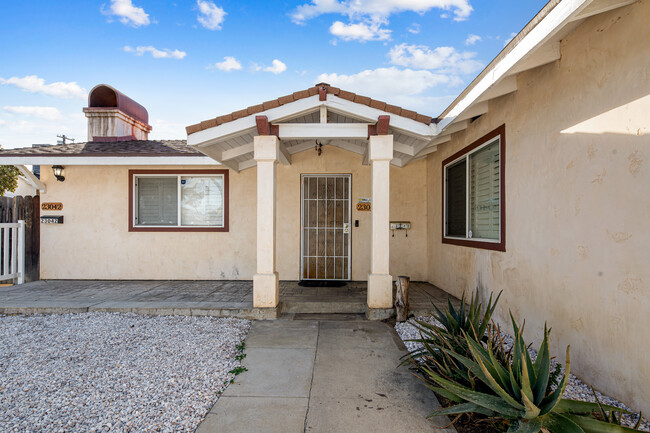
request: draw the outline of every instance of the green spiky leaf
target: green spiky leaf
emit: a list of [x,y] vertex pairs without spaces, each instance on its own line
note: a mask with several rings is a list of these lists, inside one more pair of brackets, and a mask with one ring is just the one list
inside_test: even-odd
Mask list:
[[486,416],[494,416],[496,413],[474,403],[463,403],[437,410],[427,417],[441,416],[448,415],[455,415],[465,413],[478,413],[482,414]]
[[505,417],[517,417],[522,415],[523,411],[516,409],[504,402],[501,398],[487,394],[475,391],[457,384],[451,381],[444,379],[430,370],[428,373],[435,382],[440,386],[451,392],[468,402],[474,403],[480,406],[493,411]]
[[541,418],[543,427],[553,433],[585,433],[583,429],[577,424],[570,419],[563,415],[554,413],[549,413],[549,414]]
[[568,414],[563,415],[563,416],[575,423],[586,433],[627,433],[638,432],[638,430],[597,420],[590,417]]

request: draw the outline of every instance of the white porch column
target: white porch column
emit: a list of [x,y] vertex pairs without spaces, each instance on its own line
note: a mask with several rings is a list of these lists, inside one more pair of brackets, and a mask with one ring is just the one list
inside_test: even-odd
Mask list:
[[257,271],[253,278],[253,306],[257,308],[276,308],[279,302],[279,278],[276,269],[276,168],[279,158],[279,138],[273,135],[254,136],[254,158],[257,162]]
[[389,272],[389,239],[390,234],[389,225],[390,185],[390,162],[393,158],[393,135],[377,135],[369,137],[368,159],[371,163],[372,177],[372,212],[371,256],[370,273],[368,277],[367,303],[369,308],[386,309],[393,307],[392,292],[392,278]]

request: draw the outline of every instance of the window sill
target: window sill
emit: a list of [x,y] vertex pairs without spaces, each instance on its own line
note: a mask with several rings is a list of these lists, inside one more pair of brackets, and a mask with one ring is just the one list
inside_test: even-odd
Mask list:
[[504,252],[506,251],[504,242],[494,242],[471,240],[472,239],[454,238],[442,237],[442,243],[473,248],[490,250]]
[[134,226],[136,227],[129,227],[129,232],[227,232],[230,230],[226,227],[163,227],[157,226],[159,227]]

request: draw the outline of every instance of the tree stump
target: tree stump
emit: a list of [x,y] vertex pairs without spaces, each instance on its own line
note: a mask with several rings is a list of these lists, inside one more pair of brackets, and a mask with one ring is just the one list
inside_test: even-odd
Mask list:
[[397,322],[405,322],[408,318],[409,303],[408,302],[408,292],[410,284],[410,277],[406,276],[399,276],[395,283],[396,287],[396,297],[395,302],[396,314],[396,318]]

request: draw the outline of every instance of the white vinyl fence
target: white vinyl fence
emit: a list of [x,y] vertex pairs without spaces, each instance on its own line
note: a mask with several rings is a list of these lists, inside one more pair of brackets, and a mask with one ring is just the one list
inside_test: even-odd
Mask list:
[[1,266],[0,281],[12,280],[17,284],[23,284],[25,277],[25,220],[20,220],[15,223],[0,223],[0,238],[1,242],[0,246],[2,255]]

